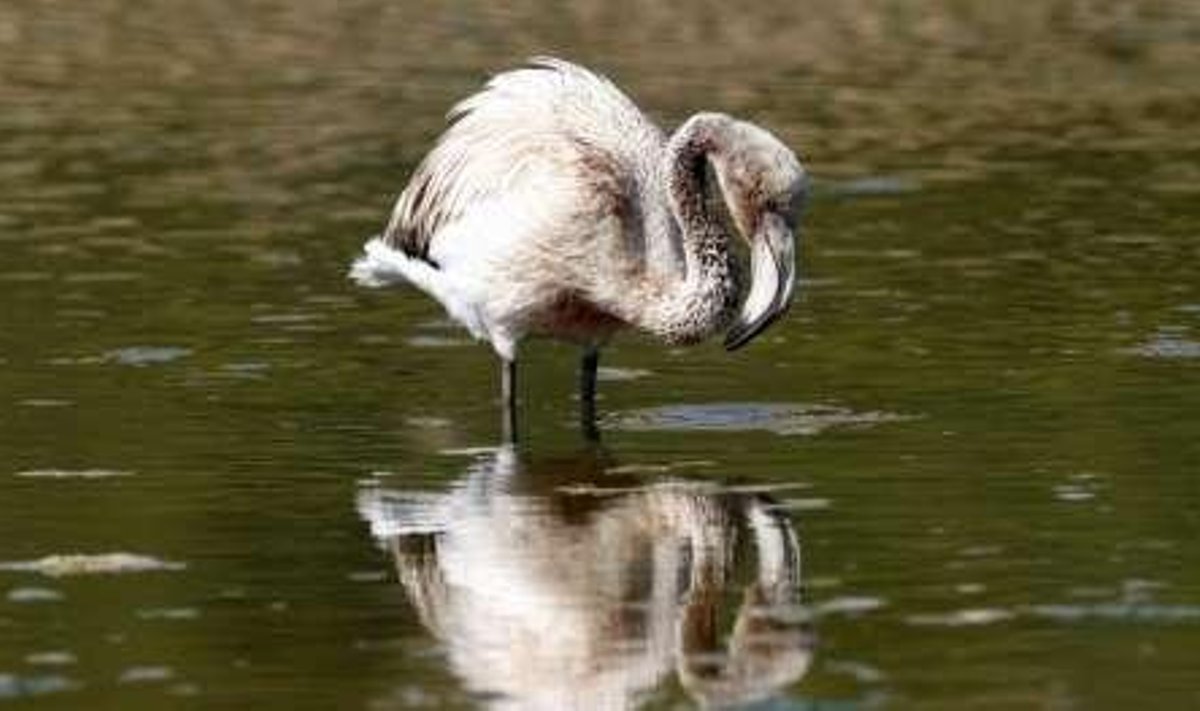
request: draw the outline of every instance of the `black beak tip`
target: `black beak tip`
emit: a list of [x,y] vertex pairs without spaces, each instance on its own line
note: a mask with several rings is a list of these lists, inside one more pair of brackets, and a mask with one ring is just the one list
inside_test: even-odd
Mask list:
[[762,329],[759,324],[753,323],[739,323],[733,327],[725,337],[725,349],[729,352],[737,351],[755,338]]
[[723,344],[725,349],[729,352],[737,351],[747,344],[753,338],[754,332],[746,327],[738,327],[728,333]]
[[784,305],[780,308],[772,308],[766,315],[755,322],[737,324],[727,335],[724,341],[724,347],[729,353],[738,350],[753,340],[775,322],[789,309]]

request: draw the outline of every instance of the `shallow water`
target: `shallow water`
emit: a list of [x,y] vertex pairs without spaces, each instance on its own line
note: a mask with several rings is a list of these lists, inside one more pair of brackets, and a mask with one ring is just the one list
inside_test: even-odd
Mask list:
[[[731,703],[767,708],[1193,708],[1200,704],[1200,558],[1200,493],[1193,478],[1200,463],[1200,90],[1200,20],[1189,3],[1161,2],[1117,10],[1053,1],[1025,10],[988,3],[827,3],[765,11],[705,6],[688,15],[650,3],[456,4],[454,11],[402,3],[141,3],[136,14],[116,0],[69,6],[19,0],[0,7],[0,493],[0,705],[58,708],[503,708],[594,703],[655,708]],[[494,361],[415,292],[363,293],[343,278],[362,238],[378,230],[407,172],[439,130],[443,110],[490,72],[539,51],[566,54],[604,69],[668,123],[702,107],[758,119],[797,147],[816,179],[801,259],[802,297],[789,315],[746,350],[674,349],[626,336],[603,353],[604,446],[590,449],[576,433],[572,348],[535,342],[526,351],[521,449],[498,451]]]

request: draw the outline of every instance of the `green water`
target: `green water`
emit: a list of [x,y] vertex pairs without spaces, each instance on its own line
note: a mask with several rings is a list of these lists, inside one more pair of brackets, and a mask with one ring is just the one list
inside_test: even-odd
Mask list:
[[[1084,3],[822,3],[745,11],[708,3],[686,12],[647,3],[486,4],[97,2],[71,5],[16,0],[0,10],[0,706],[63,708],[439,708],[686,707],[735,701],[770,709],[1179,709],[1200,707],[1200,487],[1200,89],[1200,18],[1188,2],[1137,3],[1110,11]],[[439,133],[443,111],[494,70],[549,51],[601,68],[669,124],[705,107],[759,120],[797,148],[816,180],[801,256],[802,296],[787,318],[737,355],[714,344],[677,351],[628,335],[603,352],[603,448],[589,449],[576,431],[572,348],[533,342],[524,351],[522,447],[499,452],[494,357],[447,324],[436,306],[413,291],[361,292],[343,276],[362,239],[380,228],[407,172]],[[144,555],[154,570],[82,573],[77,555]]]

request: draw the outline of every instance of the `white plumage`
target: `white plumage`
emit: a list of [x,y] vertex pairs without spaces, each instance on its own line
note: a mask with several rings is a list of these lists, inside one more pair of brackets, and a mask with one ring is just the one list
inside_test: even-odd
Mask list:
[[[793,229],[805,193],[806,175],[792,152],[764,130],[720,114],[697,114],[668,139],[618,88],[601,76],[562,60],[540,57],[527,67],[496,75],[483,90],[457,104],[448,115],[452,124],[413,174],[383,234],[369,241],[350,273],[359,282],[373,287],[405,280],[429,294],[477,338],[489,341],[503,361],[507,428],[516,427],[513,400],[517,344],[529,334],[579,341],[586,349],[583,384],[585,426],[591,417],[597,349],[618,329],[634,326],[674,343],[693,343],[729,325],[740,301],[744,307],[726,342],[732,350],[748,341],[788,307],[793,283]],[[739,233],[751,245],[753,286],[744,294],[723,221],[712,212],[706,195],[719,189]],[[708,185],[709,163],[720,185]]]

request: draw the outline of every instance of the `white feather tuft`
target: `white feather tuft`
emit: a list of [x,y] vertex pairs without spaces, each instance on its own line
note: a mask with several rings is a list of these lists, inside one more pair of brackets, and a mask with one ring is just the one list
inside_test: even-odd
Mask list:
[[405,255],[388,247],[377,235],[365,244],[363,254],[354,261],[348,273],[349,278],[364,287],[376,288],[388,286],[407,280],[404,275],[404,264],[408,259]]

